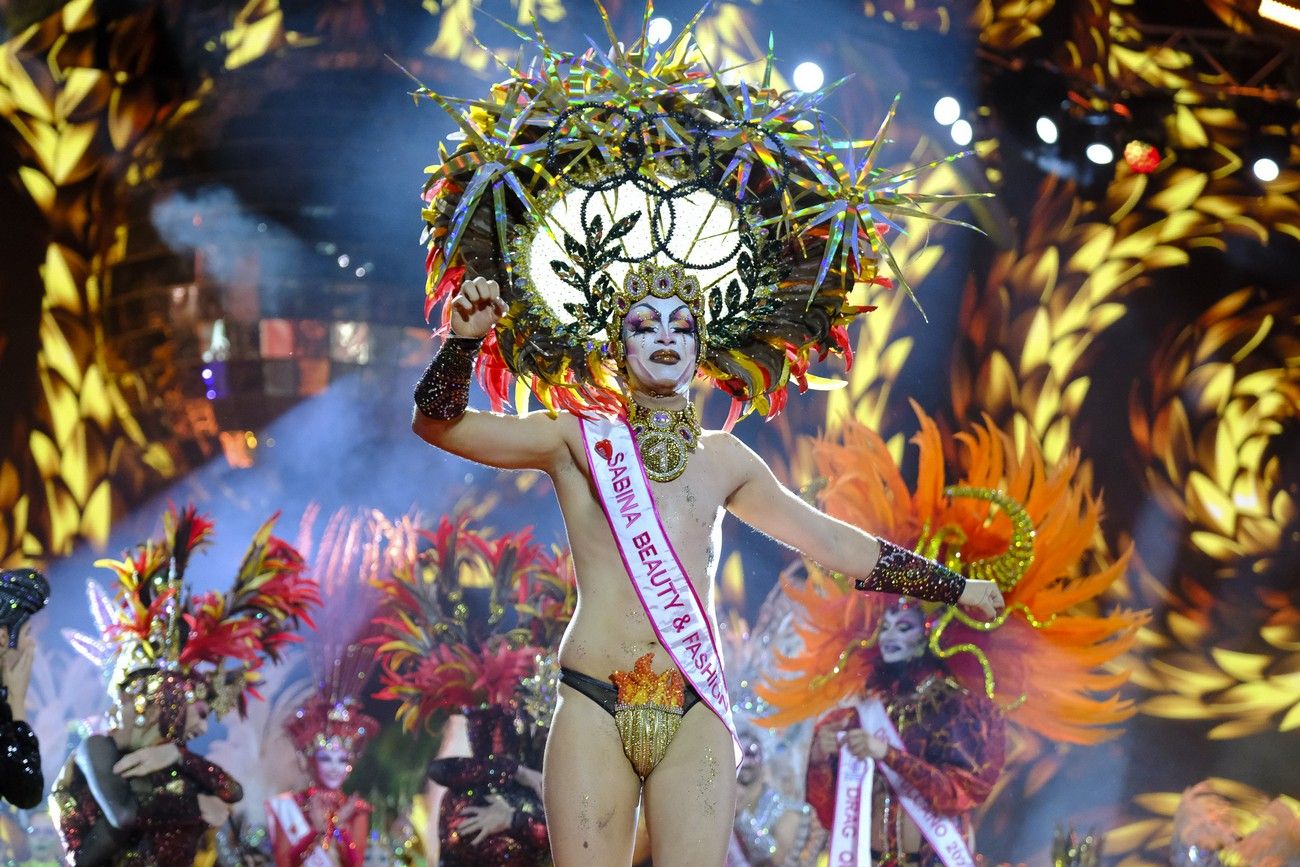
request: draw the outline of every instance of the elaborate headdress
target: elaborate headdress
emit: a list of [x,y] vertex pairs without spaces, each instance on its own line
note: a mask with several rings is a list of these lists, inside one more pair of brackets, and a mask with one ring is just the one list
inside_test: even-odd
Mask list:
[[930,165],[892,174],[876,164],[893,109],[873,140],[833,140],[820,104],[835,85],[814,93],[778,92],[771,85],[773,59],[769,50],[760,86],[727,83],[694,44],[691,21],[670,44],[652,45],[646,34],[652,6],[647,2],[641,35],[626,48],[617,40],[602,7],[611,48],[574,55],[554,50],[541,35],[517,34],[537,47],[539,57],[527,69],[505,66],[511,77],[493,86],[486,99],[453,99],[421,87],[417,93],[436,102],[457,123],[462,141],[450,155],[442,148],[425,189],[429,273],[426,313],[468,276],[497,279],[510,306],[479,359],[481,379],[498,409],[507,401],[511,376],[522,378],[547,407],[617,409],[620,312],[650,293],[679,294],[694,308],[701,331],[700,370],[737,401],[771,416],[781,409],[791,376],[804,388],[810,356],[848,350],[845,326],[867,308],[846,303],[854,283],[890,282],[875,275],[882,257],[902,279],[882,235],[902,217],[937,219],[922,208],[945,197],[903,191],[905,185]]
[[0,571],[0,625],[9,628],[9,643],[12,648],[17,645],[19,629],[32,615],[40,611],[49,601],[49,584],[40,572],[27,568]]
[[278,514],[264,523],[254,535],[229,591],[191,595],[184,579],[191,555],[210,540],[213,525],[191,506],[179,512],[171,509],[165,514],[163,538],[147,540],[121,561],[106,559],[95,564],[112,570],[117,587],[112,598],[92,581],[88,590],[99,637],[64,631],[72,646],[94,663],[110,671],[109,686],[115,697],[122,692],[136,717],[142,718],[151,703],[163,703],[163,733],[174,737],[185,703],[206,699],[218,716],[235,706],[243,713],[247,696],[257,697],[258,670],[266,659],[278,662],[283,646],[299,639],[293,632],[302,621],[310,625],[309,611],[319,602],[315,583],[304,574],[304,561],[295,549],[270,533]]
[[296,710],[285,728],[297,751],[309,757],[321,749],[341,749],[354,758],[362,752],[366,741],[379,731],[379,722],[362,710],[361,697],[376,665],[372,619],[380,604],[380,595],[374,584],[389,559],[400,556],[401,528],[376,510],[357,516],[342,508],[334,513],[327,522],[318,545],[314,545],[313,527],[320,508],[313,503],[305,512],[299,530],[298,549],[309,559],[321,592],[321,608],[316,617],[317,629],[303,641],[303,647],[317,691]]
[[[836,441],[820,440],[815,446],[823,506],[829,514],[939,559],[967,576],[996,580],[1008,602],[1005,613],[985,624],[952,607],[935,611],[929,647],[966,686],[1017,710],[1009,721],[1058,742],[1093,743],[1115,734],[1111,726],[1133,714],[1131,705],[1112,693],[1128,676],[1101,670],[1130,646],[1146,613],[1118,611],[1101,617],[1080,613],[1076,607],[1096,598],[1124,571],[1127,553],[1095,572],[1085,565],[1100,517],[1100,503],[1076,480],[1077,454],[1050,468],[1033,444],[1018,450],[1010,437],[987,424],[956,435],[966,452],[965,466],[957,485],[947,485],[941,437],[935,424],[917,408],[922,430],[912,439],[920,451],[917,485],[910,491],[882,438],[864,426],[850,421]],[[874,663],[870,650],[881,613],[893,599],[854,592],[835,577],[815,573],[804,588],[786,584],[786,591],[807,613],[798,629],[805,647],[778,664],[795,677],[766,683],[758,690],[777,710],[770,722],[777,725],[815,715],[859,694]]]
[[[496,537],[467,527],[465,519],[442,518],[434,531],[408,529],[408,558],[379,581],[389,607],[376,622],[384,629],[379,652],[384,689],[376,696],[401,702],[396,717],[409,730],[438,711],[457,712],[469,706],[528,704],[529,693],[555,689],[545,683],[549,657],[576,606],[576,583],[569,552],[534,543],[529,529]],[[547,719],[534,717],[536,724],[545,724]]]

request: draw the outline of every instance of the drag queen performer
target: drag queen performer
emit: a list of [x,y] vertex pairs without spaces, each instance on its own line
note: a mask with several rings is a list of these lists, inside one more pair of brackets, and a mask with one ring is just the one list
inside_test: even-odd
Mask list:
[[109,670],[115,720],[107,734],[89,736],[74,752],[54,783],[49,806],[69,864],[189,867],[209,829],[223,825],[242,796],[241,786],[219,767],[191,752],[185,742],[205,733],[209,714],[242,707],[264,657],[272,660],[317,599],[314,584],[303,576],[303,562],[294,549],[270,534],[273,518],[257,532],[229,592],[191,596],[183,580],[191,554],[208,540],[212,526],[191,508],[165,516],[165,538],[147,542],[122,561],[99,561],[113,570],[118,585],[116,599],[92,592],[93,615],[102,636],[70,635],[74,648]]
[[[377,721],[362,712],[354,696],[339,694],[338,685],[328,686],[297,710],[288,727],[290,737],[307,766],[313,782],[306,789],[279,794],[267,803],[268,824],[271,829],[276,867],[361,867],[369,834],[370,804],[361,798],[344,794],[342,789],[367,738],[379,730]],[[339,678],[349,686],[363,684],[360,678]],[[364,655],[374,656],[369,648],[357,648]]]
[[[750,408],[772,415],[783,407],[790,379],[807,388],[810,359],[847,346],[846,326],[864,309],[846,301],[852,286],[876,281],[876,256],[892,261],[878,229],[894,214],[919,214],[929,198],[899,191],[915,172],[892,175],[874,164],[883,135],[837,154],[817,109],[823,94],[779,93],[764,85],[725,85],[703,61],[686,28],[670,45],[649,46],[644,38],[576,56],[554,51],[538,37],[539,61],[492,88],[487,100],[454,100],[422,89],[455,120],[465,140],[434,169],[426,189],[429,254],[429,306],[444,298],[450,332],[415,392],[414,432],[436,447],[491,467],[542,469],[554,484],[578,569],[580,605],[561,645],[563,688],[547,746],[544,777],[553,856],[559,866],[628,864],[639,803],[644,799],[655,865],[719,865],[724,861],[734,813],[738,753],[711,605],[722,509],[837,572],[858,577],[860,588],[970,604],[991,616],[1002,599],[993,582],[973,581],[823,514],[783,487],[762,460],[728,431],[702,431],[688,391],[697,375],[712,379],[734,399],[733,418]],[[550,411],[513,417],[466,409],[475,359],[497,407],[518,376]]]
[[379,575],[391,524],[377,513],[353,516],[345,509],[332,514],[313,553],[312,527],[320,509],[312,504],[303,516],[297,548],[310,559],[322,602],[314,618],[317,629],[303,638],[301,649],[309,664],[316,692],[293,713],[285,728],[311,780],[304,789],[280,793],[265,804],[276,867],[360,867],[365,860],[372,808],[368,801],[341,791],[367,741],[379,732],[379,722],[362,711],[361,700],[376,664],[374,647],[368,643],[380,596],[372,583]]
[[23,629],[27,620],[48,603],[49,587],[44,576],[31,568],[0,571],[0,801],[6,800],[20,809],[31,809],[39,804],[44,786],[37,737],[26,721],[25,707],[28,683],[34,656],[35,644],[30,632]]
[[884,867],[912,864],[934,867],[943,863],[926,840],[900,797],[900,787],[939,816],[952,817],[968,850],[973,850],[973,833],[966,815],[985,801],[1003,769],[1005,729],[1002,711],[982,694],[969,692],[953,679],[928,648],[930,624],[919,604],[903,597],[884,611],[876,638],[878,654],[863,690],[879,704],[901,740],[899,748],[865,729],[864,712],[854,707],[837,709],[817,721],[807,771],[806,796],[823,827],[837,833],[836,808],[842,745],[858,763],[869,758],[895,772],[903,784],[896,784],[883,773],[873,775],[870,800],[870,863]]
[[[504,867],[541,867],[550,863],[547,825],[541,799],[541,755],[556,691],[553,650],[577,603],[572,566],[567,553],[545,550],[531,539],[528,530],[495,538],[466,526],[465,521],[443,518],[435,531],[420,533],[425,548],[380,583],[391,604],[377,621],[386,629],[379,649],[384,690],[376,696],[401,701],[397,716],[408,730],[436,716],[463,715],[469,744],[469,756],[443,756],[430,762],[429,779],[446,789],[437,812],[440,867],[471,867],[488,864]],[[488,581],[465,587],[463,575],[488,576]]]
[[857,594],[810,564],[811,577],[802,587],[787,581],[785,591],[804,613],[797,628],[803,647],[777,664],[796,677],[770,677],[756,692],[777,710],[764,721],[778,727],[818,715],[807,771],[806,797],[830,835],[830,864],[971,867],[976,863],[969,813],[986,801],[1006,766],[1007,725],[1018,726],[1021,741],[1036,737],[1055,742],[1093,743],[1118,733],[1111,726],[1132,714],[1131,704],[1100,694],[1116,688],[1125,679],[1100,669],[1130,646],[1144,615],[1119,611],[1099,618],[1078,614],[1075,606],[1098,595],[1123,572],[1126,556],[1093,575],[1080,566],[1096,537],[1099,503],[1073,481],[1077,455],[1049,467],[1033,445],[1018,450],[1010,436],[984,426],[955,438],[965,450],[964,472],[952,487],[945,484],[944,451],[937,427],[920,411],[920,479],[911,493],[882,438],[856,422],[847,423],[838,439],[814,444],[826,510],[860,526],[885,530],[962,571],[995,579],[1007,595],[1008,610],[990,622],[975,621],[956,608]]

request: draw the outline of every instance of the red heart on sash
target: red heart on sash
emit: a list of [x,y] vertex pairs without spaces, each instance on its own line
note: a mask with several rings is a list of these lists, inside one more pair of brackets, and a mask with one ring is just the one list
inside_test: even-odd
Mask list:
[[600,439],[595,445],[596,452],[604,458],[608,462],[612,456],[612,442],[608,439]]

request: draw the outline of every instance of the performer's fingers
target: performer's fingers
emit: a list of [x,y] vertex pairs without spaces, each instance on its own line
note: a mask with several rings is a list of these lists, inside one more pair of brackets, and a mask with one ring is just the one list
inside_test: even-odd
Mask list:
[[500,289],[499,285],[496,281],[479,278],[482,282],[480,287],[483,299],[495,299],[500,297]]
[[499,296],[494,299],[493,303],[495,308],[499,314],[504,315],[508,310],[508,304]]
[[473,313],[474,307],[474,302],[465,297],[462,293],[453,300],[453,308],[467,317]]

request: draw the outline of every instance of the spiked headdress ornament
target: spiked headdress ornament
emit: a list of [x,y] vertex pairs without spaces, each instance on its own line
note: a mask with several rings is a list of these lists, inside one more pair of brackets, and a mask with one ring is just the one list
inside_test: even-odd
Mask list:
[[626,301],[665,280],[686,291],[702,332],[699,371],[748,408],[770,415],[780,410],[791,377],[804,389],[809,357],[849,349],[845,326],[868,308],[847,303],[854,284],[891,282],[875,273],[881,259],[902,279],[883,236],[902,216],[944,221],[923,208],[948,197],[904,191],[915,175],[941,161],[893,174],[876,165],[893,109],[872,140],[833,141],[819,105],[837,84],[813,93],[780,93],[771,86],[771,50],[759,85],[729,82],[707,62],[692,39],[693,21],[667,46],[647,41],[648,4],[641,36],[624,48],[605,17],[611,48],[572,55],[552,49],[541,34],[517,34],[537,47],[538,60],[492,87],[487,100],[455,99],[419,88],[457,122],[460,143],[451,154],[442,149],[425,188],[428,279],[426,311],[450,295],[463,279],[480,276],[498,281],[509,307],[480,358],[481,378],[498,407],[505,403],[512,377],[521,377],[548,408],[611,409],[619,406],[619,334]]

